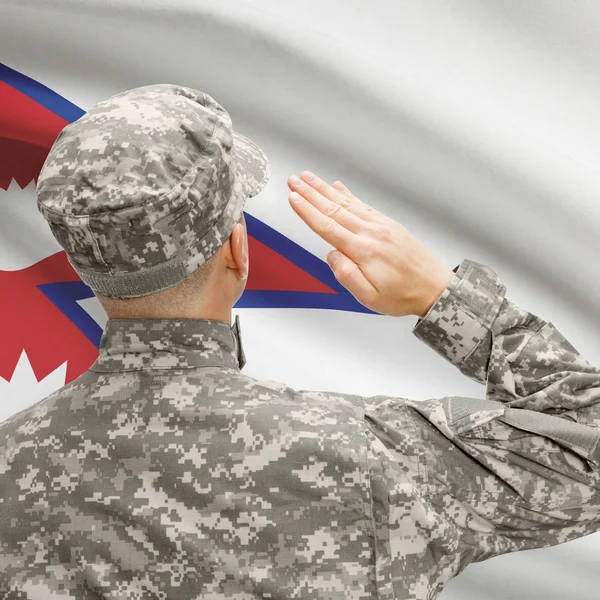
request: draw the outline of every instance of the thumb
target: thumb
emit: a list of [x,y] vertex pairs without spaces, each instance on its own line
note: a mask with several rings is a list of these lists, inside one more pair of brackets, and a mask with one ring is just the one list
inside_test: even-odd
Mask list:
[[353,261],[341,252],[334,250],[327,255],[327,261],[335,276],[338,282],[348,290],[356,299],[364,305],[366,305],[373,301],[376,296],[377,292],[376,288],[369,282],[360,269]]

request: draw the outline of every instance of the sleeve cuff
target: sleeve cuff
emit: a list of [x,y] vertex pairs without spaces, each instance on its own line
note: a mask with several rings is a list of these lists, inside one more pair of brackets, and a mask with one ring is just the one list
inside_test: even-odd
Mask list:
[[412,331],[414,335],[446,359],[458,366],[467,358],[487,335],[503,303],[506,288],[492,269],[475,261],[465,259],[453,269],[455,275],[425,316],[417,321]]

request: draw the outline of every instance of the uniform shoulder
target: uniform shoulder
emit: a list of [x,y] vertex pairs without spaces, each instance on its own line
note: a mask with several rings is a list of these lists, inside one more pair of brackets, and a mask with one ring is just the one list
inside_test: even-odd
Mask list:
[[273,399],[277,398],[285,399],[289,402],[301,404],[303,406],[323,406],[333,409],[336,407],[349,407],[362,409],[364,404],[364,399],[360,396],[342,392],[321,390],[311,390],[297,389],[283,382],[275,380],[260,380],[251,378],[247,378],[247,382],[246,386],[250,393],[255,394],[266,399],[270,397]]
[[34,403],[27,406],[27,400],[24,395],[23,402],[26,406],[21,410],[11,415],[0,422],[0,439],[6,440],[10,435],[11,431],[15,433],[19,432],[23,433],[31,428],[30,424],[36,421],[43,420],[49,417],[62,407],[63,403],[63,399],[71,397],[75,391],[84,389],[89,385],[90,373],[91,372],[87,371],[77,378]]

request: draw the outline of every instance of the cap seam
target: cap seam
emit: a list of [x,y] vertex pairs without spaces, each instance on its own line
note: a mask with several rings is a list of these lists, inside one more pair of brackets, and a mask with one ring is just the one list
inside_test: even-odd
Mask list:
[[106,263],[98,243],[98,238],[94,234],[91,227],[89,216],[85,222],[89,233],[89,234],[93,241],[95,247],[97,251],[100,261],[108,270],[108,274],[112,274],[112,269],[110,265]]

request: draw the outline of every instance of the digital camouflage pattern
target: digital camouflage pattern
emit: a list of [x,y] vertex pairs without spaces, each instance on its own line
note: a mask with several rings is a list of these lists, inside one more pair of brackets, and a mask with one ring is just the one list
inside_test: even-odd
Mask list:
[[83,281],[95,290],[109,296],[134,297],[159,291],[180,282],[214,254],[225,242],[242,213],[245,200],[261,191],[269,179],[269,165],[266,156],[254,143],[232,130],[231,118],[222,106],[207,94],[182,86],[158,84],[122,92],[97,104],[79,119],[63,129],[51,149],[38,179],[38,207],[49,223],[54,235]]
[[244,357],[237,318],[233,328],[220,321],[108,321],[97,362],[75,382],[0,424],[0,597],[6,600],[69,599],[384,599],[435,599],[446,582],[471,563],[504,553],[561,543],[600,530],[600,375],[551,324],[505,299],[505,288],[491,268],[466,259],[427,315],[416,323],[413,333],[470,378],[485,384],[485,398],[446,397],[427,401],[295,390],[282,383],[256,380],[241,373]]

